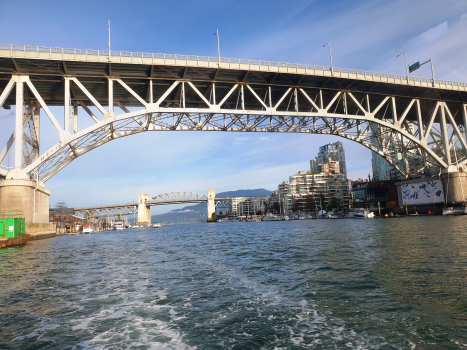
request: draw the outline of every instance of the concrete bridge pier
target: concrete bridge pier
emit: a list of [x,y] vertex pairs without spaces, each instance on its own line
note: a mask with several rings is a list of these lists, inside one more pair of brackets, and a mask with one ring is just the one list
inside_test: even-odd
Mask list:
[[51,192],[45,188],[43,184],[27,179],[8,179],[0,182],[0,211],[7,210],[18,210],[24,212],[25,223],[49,223],[49,199]]
[[147,226],[151,224],[150,206],[145,203],[150,202],[150,198],[149,194],[139,193],[138,208],[138,223],[141,227],[141,225]]
[[467,173],[463,172],[459,172],[457,168],[453,171],[452,166],[451,167],[442,171],[441,176],[445,198],[445,202],[448,204],[454,202],[464,202],[467,197]]
[[207,211],[208,213],[208,220],[212,219],[212,214],[216,212],[215,199],[215,190],[211,189],[208,189]]

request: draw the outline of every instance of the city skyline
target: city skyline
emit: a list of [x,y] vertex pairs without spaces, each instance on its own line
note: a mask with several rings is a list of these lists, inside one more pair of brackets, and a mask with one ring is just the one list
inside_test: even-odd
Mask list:
[[[216,56],[215,29],[220,26],[221,56],[328,65],[330,60],[326,49],[321,47],[324,42],[332,41],[334,66],[405,74],[403,59],[394,57],[402,51],[408,51],[409,64],[414,60],[434,59],[436,78],[441,79],[466,81],[465,64],[461,61],[466,39],[458,36],[467,26],[467,6],[451,2],[441,6],[433,2],[414,2],[407,6],[398,0],[384,7],[380,1],[356,3],[351,12],[359,16],[381,14],[386,9],[385,21],[377,24],[373,19],[367,24],[379,27],[379,32],[363,32],[364,26],[350,29],[346,35],[338,34],[341,25],[331,22],[341,19],[350,27],[352,21],[344,14],[350,8],[344,3],[333,15],[313,23],[317,28],[321,22],[323,32],[313,35],[307,20],[316,18],[312,10],[324,13],[339,4],[318,6],[312,2],[297,3],[289,10],[279,3],[273,3],[272,8],[277,11],[268,27],[270,34],[259,28],[265,21],[269,10],[249,29],[244,29],[244,35],[235,34],[234,26],[222,24],[222,16],[219,9],[212,12],[220,15],[209,27],[190,21],[186,23],[196,27],[191,33],[176,30],[155,36],[158,45],[145,40],[156,32],[146,24],[132,18],[123,24],[121,16],[111,12],[107,13],[100,7],[90,15],[88,28],[71,28],[62,17],[33,30],[31,23],[15,31],[6,30],[16,19],[7,15],[10,4],[0,3],[0,41],[4,43],[106,49],[107,20],[110,16],[112,32],[112,50],[197,54]],[[70,206],[97,205],[102,201],[112,203],[135,199],[140,191],[154,195],[167,191],[188,190],[205,193],[209,187],[219,192],[243,188],[261,188],[274,189],[282,179],[299,170],[306,170],[309,160],[316,152],[319,145],[341,141],[347,150],[347,169],[349,178],[367,177],[371,172],[371,152],[362,146],[335,136],[290,134],[286,135],[245,133],[240,135],[227,133],[181,133],[159,132],[124,138],[103,146],[75,161],[45,184],[52,191],[51,204],[64,199]],[[1,110],[2,141],[8,138],[15,118],[4,117],[11,112]],[[394,29],[386,22],[392,19],[416,12],[419,16]],[[34,13],[45,19],[54,16],[53,6],[36,7],[31,3]],[[42,151],[55,144],[48,140],[50,125],[42,128]],[[353,49],[349,39],[351,34],[358,36],[357,49]],[[430,76],[429,68],[423,67],[416,76]],[[160,13],[167,13],[171,5],[163,3],[159,7]],[[46,35],[47,31],[61,31],[52,39]],[[453,49],[454,42],[459,48],[455,55],[447,56]],[[403,6],[407,13],[399,14],[395,10]],[[71,13],[77,16],[86,14],[79,9]],[[53,113],[59,116],[63,109],[56,108]],[[138,145],[145,145],[143,152],[137,152]],[[240,15],[236,6],[232,19]],[[77,185],[70,187],[70,177]],[[381,50],[381,42],[387,45],[385,50]],[[294,35],[291,30],[300,28]]]

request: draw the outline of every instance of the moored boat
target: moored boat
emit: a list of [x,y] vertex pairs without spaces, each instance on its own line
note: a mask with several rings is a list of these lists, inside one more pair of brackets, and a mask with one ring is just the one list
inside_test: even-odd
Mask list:
[[154,223],[153,223],[152,227],[155,228],[161,228],[161,223],[160,222],[156,222]]
[[360,208],[360,209],[354,212],[354,216],[353,217],[358,219],[365,218],[374,218],[374,213],[369,211],[362,208]]
[[466,210],[467,210],[464,203],[452,203],[451,205],[444,208],[442,214],[445,215],[462,215],[466,214]]
[[94,233],[94,225],[89,223],[85,223],[87,224],[83,224],[82,229],[82,233],[85,234],[90,234]]
[[278,221],[280,220],[278,216],[270,213],[267,213],[267,214],[263,216],[262,221]]
[[124,230],[125,228],[124,221],[122,220],[116,220],[113,225],[113,229],[118,230]]

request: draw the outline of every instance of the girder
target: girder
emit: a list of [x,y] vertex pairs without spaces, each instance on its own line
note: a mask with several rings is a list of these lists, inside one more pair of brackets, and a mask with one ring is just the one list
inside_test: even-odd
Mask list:
[[169,202],[190,201],[207,201],[207,197],[205,195],[193,192],[187,191],[180,191],[176,192],[169,192],[157,195],[157,196],[152,197],[152,202],[157,203]]
[[[138,205],[134,203],[128,204],[117,204],[91,207],[75,208],[75,216],[86,218],[93,218],[122,215],[130,215],[138,213]],[[201,203],[209,201],[205,195],[194,192],[186,191],[179,191],[177,192],[169,192],[160,194],[156,196],[152,197],[152,201],[144,202],[145,206],[154,206],[161,205],[180,204]],[[228,206],[228,198],[215,198],[215,205],[223,208]]]
[[[178,67],[163,64],[151,66],[151,77],[131,76],[131,70],[140,72],[140,67],[121,64],[118,68],[122,74],[110,75],[97,73],[103,63],[73,62],[67,65],[66,72],[55,73],[47,60],[16,59],[16,63],[23,67],[20,74],[5,71],[6,60],[0,63],[0,106],[6,101],[11,104],[20,103],[25,106],[25,113],[17,114],[15,131],[0,155],[0,163],[18,135],[21,140],[20,147],[15,146],[15,170],[21,170],[30,177],[37,172],[41,181],[45,182],[76,158],[112,140],[146,131],[207,131],[242,132],[277,132],[336,135],[357,142],[383,157],[405,176],[437,173],[442,169],[463,168],[467,163],[466,123],[467,97],[464,85],[456,85],[456,92],[445,93],[441,86],[427,87],[406,86],[386,81],[372,85],[365,79],[328,76],[325,84],[318,73],[304,73],[299,80],[285,72],[276,72],[273,79],[267,79],[270,73],[252,70],[252,74],[243,74],[241,79],[231,79],[239,70],[218,67],[214,75],[209,75],[210,67],[185,67],[181,75],[174,74]],[[39,153],[39,112],[41,108],[57,130],[58,143],[46,152]],[[95,122],[91,127],[78,129],[78,112],[81,108]],[[59,123],[48,106],[61,103],[64,107],[64,124]],[[182,203],[186,200],[196,200],[187,192],[177,199]],[[165,194],[168,202],[173,203],[174,194]],[[0,171],[0,177],[8,176],[4,166]],[[16,100],[11,100],[12,92],[16,84]],[[156,196],[152,200],[162,203],[164,198]],[[84,71],[85,66],[97,70],[92,72]],[[94,106],[98,113],[92,111],[89,106]]]
[[129,206],[109,207],[82,208],[75,210],[75,216],[82,217],[86,219],[92,218],[107,217],[111,217],[121,215],[130,215],[138,213],[138,209],[137,205],[127,205]]

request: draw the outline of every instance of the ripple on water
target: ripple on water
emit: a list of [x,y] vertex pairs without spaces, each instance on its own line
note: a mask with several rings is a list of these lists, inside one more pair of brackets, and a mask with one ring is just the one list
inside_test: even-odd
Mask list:
[[[0,286],[3,291],[3,307],[0,322],[0,348],[25,349],[119,349],[123,348],[156,349],[306,349],[350,348],[355,349],[416,348],[458,348],[467,343],[465,272],[467,265],[467,237],[463,232],[467,218],[448,220],[441,218],[408,218],[396,220],[322,220],[287,222],[204,224],[163,226],[160,230],[141,229],[32,242],[23,248],[0,250]],[[433,232],[446,232],[443,237]]]

